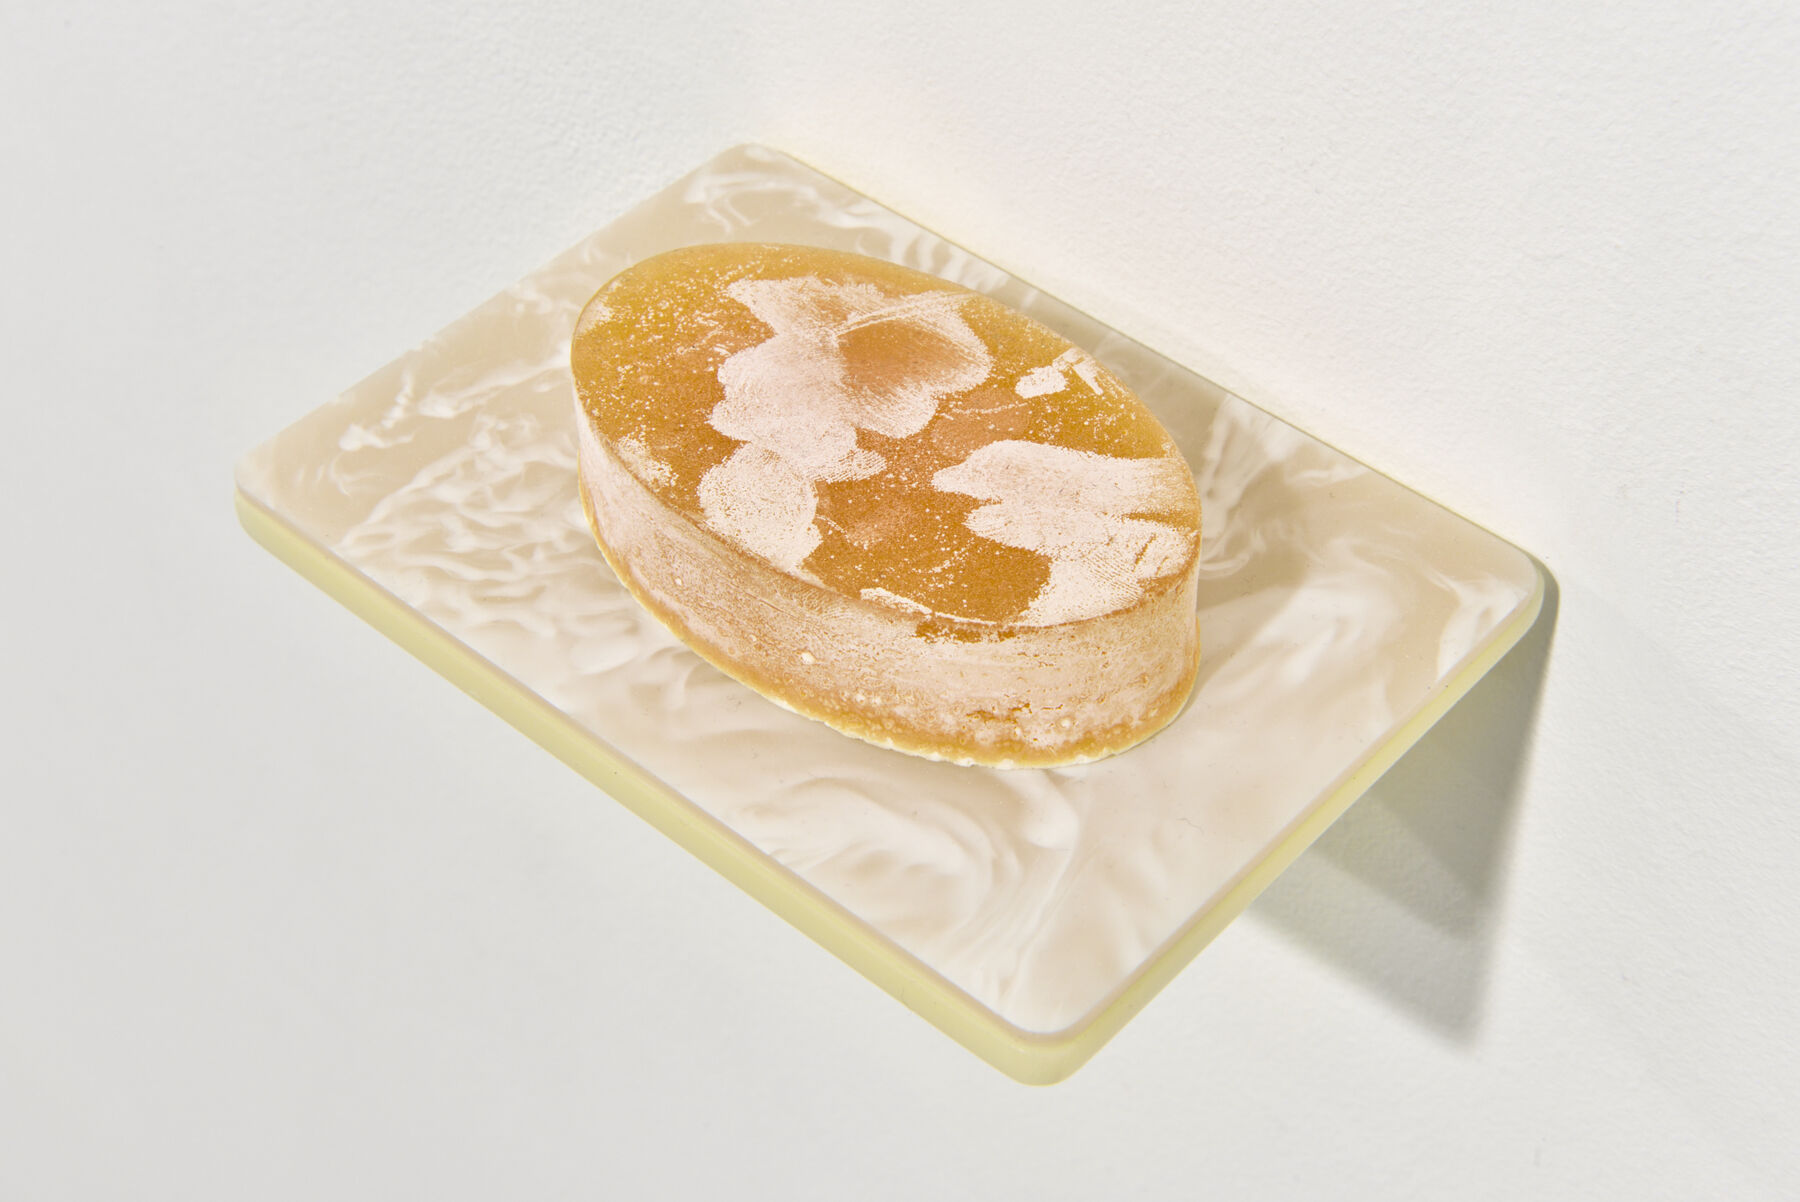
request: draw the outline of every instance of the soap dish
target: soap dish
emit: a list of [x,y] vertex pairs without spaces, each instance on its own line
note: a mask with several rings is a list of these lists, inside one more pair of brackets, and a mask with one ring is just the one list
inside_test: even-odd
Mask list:
[[[248,531],[280,558],[969,1049],[1022,1082],[1051,1083],[1079,1067],[1520,639],[1538,614],[1545,588],[1535,561],[1510,544],[875,202],[774,150],[743,146],[723,153],[247,455],[237,467],[237,512]],[[1199,485],[1203,518],[1199,612],[1204,652],[1193,699],[1164,732],[1122,755],[1079,767],[1039,770],[976,769],[917,759],[853,740],[776,706],[709,666],[645,613],[611,574],[592,540],[578,496],[568,346],[584,302],[620,269],[660,251],[705,241],[791,242],[878,256],[995,296],[1091,352],[1136,391],[1183,448]]]

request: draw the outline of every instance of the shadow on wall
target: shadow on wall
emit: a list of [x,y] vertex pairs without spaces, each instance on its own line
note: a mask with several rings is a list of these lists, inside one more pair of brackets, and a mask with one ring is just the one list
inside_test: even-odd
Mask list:
[[1539,618],[1518,645],[1255,902],[1249,911],[1457,1042],[1470,1042],[1479,1029],[1512,831],[1557,617],[1558,588],[1545,570],[1546,594]]

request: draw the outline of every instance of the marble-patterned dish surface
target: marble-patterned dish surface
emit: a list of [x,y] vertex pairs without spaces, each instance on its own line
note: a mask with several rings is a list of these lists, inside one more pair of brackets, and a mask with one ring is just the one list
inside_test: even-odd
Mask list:
[[[1066,1032],[1105,1005],[1198,915],[1204,913],[1447,684],[1536,595],[1536,566],[1518,549],[851,190],[773,151],[745,146],[723,154],[248,455],[238,467],[239,491],[805,882],[1001,1020],[1028,1033]],[[702,661],[639,607],[603,563],[578,500],[569,346],[576,315],[598,287],[632,262],[681,245],[726,240],[794,242],[879,256],[993,295],[1089,350],[1139,394],[1182,446],[1199,484],[1203,517],[1199,604],[1204,653],[1192,702],[1164,733],[1120,756],[1073,769],[1002,771],[929,762],[855,741],[764,700]]]

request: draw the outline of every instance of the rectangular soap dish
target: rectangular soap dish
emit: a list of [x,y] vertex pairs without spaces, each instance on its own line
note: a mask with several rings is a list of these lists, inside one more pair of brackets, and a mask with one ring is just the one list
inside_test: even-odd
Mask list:
[[[723,153],[246,456],[237,467],[237,513],[256,540],[459,686],[972,1051],[1021,1081],[1049,1084],[1079,1067],[1520,639],[1536,618],[1545,590],[1536,564],[1517,548],[839,183],[773,150],[743,146]],[[685,244],[735,240],[801,243],[882,257],[993,295],[1093,353],[1147,402],[1184,450],[1200,488],[1204,521],[1199,607],[1205,653],[1192,702],[1166,731],[1124,755],[1071,769],[999,771],[923,761],[854,741],[764,700],[702,661],[644,613],[612,575],[595,547],[578,498],[568,345],[576,313],[601,285],[632,262]]]

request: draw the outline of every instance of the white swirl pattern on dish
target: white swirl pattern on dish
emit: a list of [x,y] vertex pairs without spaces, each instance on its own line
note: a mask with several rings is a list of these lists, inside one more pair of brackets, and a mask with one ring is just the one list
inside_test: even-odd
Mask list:
[[[275,439],[244,462],[239,486],[387,590],[1006,1020],[1029,1031],[1062,1031],[1114,995],[1151,954],[1233,881],[1532,593],[1534,570],[1518,552],[1414,494],[883,209],[775,153],[740,148],[650,201]],[[567,350],[571,326],[587,297],[628,262],[688,243],[724,239],[803,242],[887,258],[993,294],[1094,352],[1156,412],[1187,454],[1200,488],[1204,523],[1200,594],[1203,657],[1193,701],[1167,731],[1127,754],[1076,769],[1005,772],[955,767],[879,750],[777,708],[704,663],[639,608],[603,565],[580,510]]]

